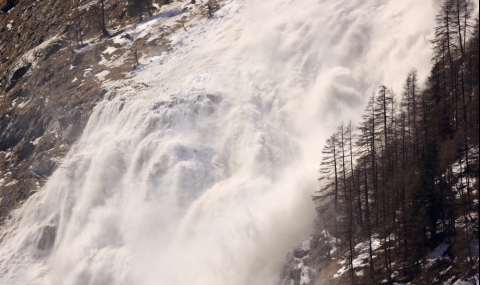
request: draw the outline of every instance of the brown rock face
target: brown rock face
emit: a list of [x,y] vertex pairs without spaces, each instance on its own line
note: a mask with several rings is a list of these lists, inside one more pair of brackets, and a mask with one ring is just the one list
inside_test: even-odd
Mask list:
[[0,10],[3,12],[7,12],[11,10],[13,8],[18,4],[19,0],[1,0],[0,3]]
[[[101,71],[98,66],[100,55],[105,47],[100,44],[82,49],[70,38],[73,23],[71,17],[71,1],[43,0],[0,0],[0,226],[11,211],[40,187],[58,166],[60,160],[80,137],[95,104],[104,97],[106,91],[101,89],[101,81],[92,76]],[[107,7],[107,14],[109,18],[109,28],[128,23],[129,19],[122,14],[124,7],[123,2],[112,0]],[[85,38],[99,39],[100,31],[94,17],[87,13],[84,23],[83,33]],[[46,248],[50,246],[51,229],[45,229],[45,233],[39,243],[39,248]],[[85,69],[91,69],[91,76],[85,76]],[[123,76],[121,66],[116,76]],[[119,20],[119,14],[124,18]]]

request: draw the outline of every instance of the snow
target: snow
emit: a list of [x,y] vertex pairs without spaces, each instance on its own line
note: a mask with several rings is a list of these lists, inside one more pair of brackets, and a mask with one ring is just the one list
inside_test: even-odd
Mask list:
[[445,241],[441,243],[429,254],[427,256],[428,259],[433,260],[437,259],[442,258],[445,253],[448,249],[451,244]]
[[443,275],[444,275],[453,268],[453,266],[449,266],[447,269],[443,270],[438,274]]
[[[352,262],[354,269],[363,268],[369,266],[369,239],[359,243],[355,245],[354,249],[355,249],[356,256]],[[381,241],[378,236],[378,234],[374,234],[371,238],[373,258],[376,258],[375,254],[377,250],[381,247]],[[348,264],[343,266],[334,274],[334,278],[338,278],[350,269]],[[338,262],[341,266],[347,263],[347,257],[344,258],[339,260]],[[362,273],[357,272],[356,274],[359,276],[363,275],[363,271],[359,271]]]
[[125,34],[121,34],[116,36],[113,38],[114,43],[118,44],[122,46],[123,46],[129,42],[131,41],[125,37]]
[[309,272],[310,268],[303,263],[304,261],[302,260],[299,266],[300,270],[300,285],[307,285],[309,284],[311,280],[309,276]]
[[465,166],[461,158],[460,160],[458,160],[454,163],[453,163],[451,167],[452,169],[452,173],[454,176],[458,176],[460,174],[465,170]]
[[433,265],[437,260],[442,259],[449,247],[450,247],[451,243],[449,243],[445,240],[437,246],[433,251],[426,256],[427,263],[427,267],[429,267]]
[[86,68],[84,71],[83,77],[88,77],[92,76],[92,74],[93,68]]
[[452,277],[447,280],[448,281],[443,282],[443,285],[451,285],[452,282],[455,278],[455,276],[452,276]]
[[[110,55],[117,50],[122,49],[128,49],[137,39],[146,38],[146,43],[160,38],[164,36],[164,32],[167,27],[172,27],[178,24],[182,17],[187,17],[191,16],[193,12],[188,9],[183,9],[187,6],[181,2],[173,2],[168,5],[161,6],[158,14],[137,24],[133,24],[125,28],[124,32],[114,37],[113,42],[121,47],[117,48],[109,46],[101,53]],[[106,59],[102,54],[102,60],[98,63],[110,67],[115,67],[121,65],[127,57],[127,52],[117,57],[112,56],[110,59]],[[146,57],[149,62],[155,61],[161,58],[160,56]],[[170,37],[173,38],[177,35],[175,34]],[[195,23],[197,20],[193,20]]]
[[162,58],[162,56],[155,56],[151,57],[145,58],[151,62],[156,61]]
[[[325,243],[329,243],[328,244],[330,248],[330,254],[331,256],[335,253],[337,249],[335,245],[336,245],[335,240],[335,238],[327,231],[324,230],[320,233],[326,238]],[[339,239],[336,241],[341,242],[341,240]]]
[[2,186],[4,184],[5,180],[4,178],[0,178],[0,186]]
[[100,55],[101,59],[98,63],[98,64],[103,65],[112,66],[108,63],[110,63],[110,61],[106,59],[104,55],[102,55],[104,54]]
[[[476,284],[480,284],[479,281],[479,274],[477,273],[476,275],[468,278],[462,279],[457,280],[456,282],[451,285],[467,285]],[[475,280],[475,284],[474,282],[473,280]]]
[[37,145],[40,140],[42,137],[41,136],[32,141],[30,143],[34,145]]
[[26,106],[30,101],[31,100],[28,100],[19,104],[18,105],[17,107],[20,108],[22,108]]
[[[201,284],[216,285],[273,284],[287,253],[307,236],[316,213],[309,194],[316,189],[317,167],[324,139],[336,126],[339,120],[360,116],[365,98],[382,83],[401,91],[405,77],[414,66],[422,79],[430,70],[430,36],[434,26],[434,1],[385,1],[377,7],[375,1],[317,0],[293,1],[284,0],[242,1],[227,0],[219,3],[221,7],[212,18],[197,17],[168,37],[161,30],[178,24],[182,17],[193,15],[179,2],[163,6],[158,16],[125,30],[133,39],[165,37],[173,48],[152,63],[147,62],[128,74],[125,80],[103,82],[103,88],[116,93],[113,99],[99,102],[95,107],[80,140],[76,143],[42,190],[37,192],[14,215],[19,227],[7,226],[0,250],[0,284],[49,284],[55,280],[66,280],[70,284],[84,283],[83,277],[97,284]],[[57,239],[47,258],[40,257],[35,243],[41,236],[41,227],[52,223],[58,228]],[[309,283],[308,268],[302,260],[301,265],[301,282]],[[104,63],[114,65],[127,55]],[[84,71],[84,77],[96,73],[90,68]],[[132,41],[121,41],[126,49]],[[373,246],[381,245],[377,238]]]
[[333,278],[337,278],[344,274],[344,273],[348,271],[348,266],[345,266],[341,268],[333,275]]
[[11,70],[15,70],[25,65],[25,63],[31,63],[32,65],[27,74],[34,70],[37,65],[38,61],[38,57],[37,56],[38,52],[45,49],[58,38],[57,35],[54,36],[46,40],[37,46],[31,49],[26,52],[20,57],[17,60],[12,66]]
[[109,54],[109,55],[116,51],[118,49],[112,46],[110,46],[101,53],[105,54]]
[[5,187],[13,186],[14,185],[18,183],[18,181],[16,180],[12,180],[12,181],[6,184]]
[[305,251],[309,251],[310,249],[310,243],[311,245],[310,238],[309,240],[305,240],[303,243],[302,241],[301,250]]
[[[368,262],[369,256],[369,242],[370,241],[366,240],[355,245],[355,251],[357,255],[353,262],[352,261],[354,268],[363,267],[367,266],[369,261]],[[376,234],[371,237],[372,247],[372,253],[375,254],[375,252],[381,245],[381,241],[378,237],[378,234]]]
[[94,75],[98,78],[98,79],[102,81],[105,80],[105,76],[107,76],[110,72],[109,70],[105,70],[103,71],[102,71]]

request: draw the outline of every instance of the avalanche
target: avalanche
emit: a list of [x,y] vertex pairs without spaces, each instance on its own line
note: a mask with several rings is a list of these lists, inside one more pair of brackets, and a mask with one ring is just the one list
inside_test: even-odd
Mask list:
[[[0,284],[189,284],[212,285],[276,284],[286,253],[307,236],[314,216],[310,194],[316,190],[317,168],[323,139],[341,119],[356,119],[368,94],[382,82],[398,90],[410,68],[416,67],[420,77],[426,76],[429,67],[431,34],[433,30],[436,1],[267,0],[257,1],[219,1],[220,8],[211,19],[198,20],[170,36],[172,50],[146,60],[124,80],[103,83],[109,92],[95,108],[82,137],[44,187],[14,213],[14,218],[2,230],[4,236],[0,246]],[[169,19],[157,17],[137,26],[138,33]]]

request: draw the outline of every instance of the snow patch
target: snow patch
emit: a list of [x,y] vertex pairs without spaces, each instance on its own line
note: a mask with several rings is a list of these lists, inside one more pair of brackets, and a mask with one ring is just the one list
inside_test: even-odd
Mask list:
[[427,255],[427,259],[432,260],[438,259],[442,258],[445,253],[448,249],[451,244],[452,243],[449,243],[445,240],[436,247],[431,253]]
[[102,52],[104,54],[109,54],[109,55],[116,51],[118,49],[112,46],[107,46],[109,47]]
[[451,285],[467,285],[476,284],[480,284],[479,281],[479,273],[477,273],[477,274],[469,278],[460,279],[458,280],[454,283]]
[[309,274],[310,268],[304,264],[304,260],[302,260],[299,265],[298,267],[299,267],[301,273],[300,274],[300,285],[307,285],[309,284],[311,280]]
[[453,266],[449,266],[447,269],[443,270],[438,274],[443,275],[444,275],[453,268]]
[[109,70],[106,70],[102,71],[94,75],[98,78],[98,79],[102,81],[106,79],[105,78],[110,72]]
[[5,185],[5,187],[13,186],[14,185],[18,183],[18,181],[16,180],[14,180]]
[[40,140],[42,137],[41,136],[37,138],[34,140],[29,142],[33,145],[37,145]]
[[21,103],[16,107],[21,108],[22,108],[26,106],[30,101],[31,100],[27,100],[27,101]]
[[[355,252],[357,253],[357,257],[352,261],[354,268],[364,267],[368,265],[369,261],[369,240],[366,240],[355,245]],[[381,244],[381,240],[378,238],[378,234],[376,234],[371,237],[372,249],[372,254],[374,254],[377,249],[380,248]],[[373,258],[376,256],[372,256]]]
[[84,70],[83,78],[84,77],[88,77],[92,76],[92,74],[93,68],[88,68]]
[[309,251],[310,249],[311,243],[310,239],[303,241],[301,246],[301,250],[305,251]]
[[333,278],[337,278],[344,274],[344,273],[348,271],[348,266],[347,266],[340,268],[333,276]]

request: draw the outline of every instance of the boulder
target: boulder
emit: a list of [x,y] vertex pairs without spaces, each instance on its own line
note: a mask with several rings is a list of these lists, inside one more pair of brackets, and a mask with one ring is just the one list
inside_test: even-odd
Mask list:
[[56,235],[57,227],[52,225],[46,225],[48,226],[43,226],[40,231],[40,236],[37,244],[37,248],[41,250],[47,250],[52,248],[54,244],[56,237]]
[[7,88],[7,92],[13,88],[16,84],[28,71],[32,65],[31,63],[27,63],[16,70],[12,75],[9,81],[9,85]]

